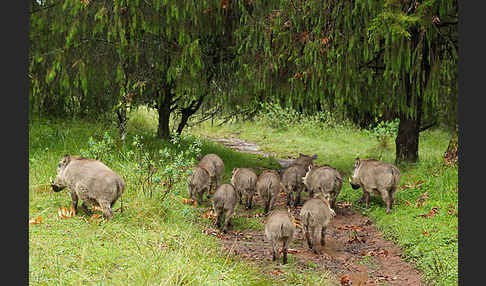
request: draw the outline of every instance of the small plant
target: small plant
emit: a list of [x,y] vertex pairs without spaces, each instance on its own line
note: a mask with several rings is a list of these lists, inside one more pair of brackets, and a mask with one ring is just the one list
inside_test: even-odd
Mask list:
[[112,159],[113,150],[117,147],[115,146],[113,138],[105,130],[102,140],[98,141],[94,139],[91,135],[88,139],[88,146],[89,144],[88,150],[82,149],[80,153],[81,156],[98,160],[103,161]]
[[262,103],[261,106],[262,110],[260,114],[261,119],[267,122],[272,128],[285,130],[289,126],[298,122],[299,122],[301,116],[297,111],[291,108],[283,108],[280,104],[276,103]]
[[400,120],[396,119],[392,121],[382,121],[380,122],[374,127],[370,130],[365,130],[365,132],[369,135],[375,136],[377,139],[381,147],[386,148],[388,145],[388,141],[392,138],[396,136],[398,129],[399,121]]

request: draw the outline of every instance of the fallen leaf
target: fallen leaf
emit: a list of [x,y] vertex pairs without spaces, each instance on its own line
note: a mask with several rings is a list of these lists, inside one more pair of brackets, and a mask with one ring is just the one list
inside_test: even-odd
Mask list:
[[426,204],[426,200],[429,198],[427,192],[423,193],[416,201],[416,207],[420,207]]
[[301,251],[297,249],[288,248],[290,249],[287,249],[287,252],[291,254],[299,253]]
[[88,221],[91,222],[96,220],[96,222],[100,222],[101,221],[101,217],[100,219],[101,215],[99,214],[93,214],[89,219]]
[[38,218],[30,219],[29,220],[29,224],[40,224],[42,222],[42,218],[39,216],[36,217]]
[[424,218],[432,217],[435,216],[435,215],[438,211],[438,207],[433,207],[428,213],[424,214],[417,215]]
[[275,275],[283,275],[284,273],[282,270],[278,269],[274,270],[272,270],[271,273]]
[[350,275],[345,275],[341,277],[339,281],[340,281],[341,286],[350,286],[351,284],[351,280],[349,276]]
[[426,236],[430,236],[430,233],[429,233],[425,231],[423,231],[423,235]]
[[208,209],[200,216],[204,219],[211,219],[215,218],[215,216],[212,209]]
[[384,249],[379,249],[381,250],[376,249],[374,250],[369,251],[365,254],[368,256],[378,256],[387,257],[388,255],[388,250]]
[[354,225],[342,225],[344,226],[340,226],[336,229],[343,230],[350,230],[359,231],[363,231],[363,227],[358,226]]

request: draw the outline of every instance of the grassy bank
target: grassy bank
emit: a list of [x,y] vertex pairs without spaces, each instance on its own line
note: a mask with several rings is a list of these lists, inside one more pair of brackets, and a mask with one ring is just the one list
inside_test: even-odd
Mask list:
[[[33,285],[76,285],[80,284],[113,285],[294,285],[329,285],[322,273],[312,270],[298,270],[292,263],[292,256],[289,264],[279,268],[284,270],[281,275],[272,275],[274,265],[258,262],[249,262],[228,254],[221,246],[216,238],[202,233],[206,227],[212,227],[211,222],[200,218],[207,204],[197,208],[182,203],[181,198],[188,196],[183,174],[180,170],[195,162],[195,155],[213,152],[219,154],[225,162],[224,180],[229,181],[233,167],[247,166],[273,168],[278,165],[274,160],[253,155],[234,152],[217,144],[205,141],[189,135],[174,141],[164,141],[154,138],[153,122],[148,118],[140,117],[130,122],[126,143],[117,141],[117,130],[115,126],[98,122],[50,120],[43,119],[29,123],[29,218],[40,223],[29,224],[29,282]],[[101,156],[104,162],[125,179],[126,187],[123,197],[123,213],[116,211],[112,221],[104,222],[95,217],[89,217],[81,211],[74,217],[61,218],[58,214],[58,209],[69,208],[71,200],[67,190],[55,194],[48,185],[48,179],[55,176],[57,163],[64,154],[82,154]],[[147,164],[150,160],[159,169],[148,184],[144,182]],[[245,219],[236,219],[235,229],[247,228]],[[113,207],[118,211],[121,204],[120,199]]]

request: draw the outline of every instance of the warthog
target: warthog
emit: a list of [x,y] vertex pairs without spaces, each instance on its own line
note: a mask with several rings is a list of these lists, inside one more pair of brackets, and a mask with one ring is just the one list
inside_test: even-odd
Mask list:
[[314,160],[317,159],[317,154],[315,154],[311,156],[302,154],[303,153],[299,153],[299,157],[292,161],[290,165],[290,166],[295,165],[300,165],[304,166],[304,169],[307,170],[309,166],[314,165]]
[[264,170],[260,175],[257,180],[256,185],[256,189],[262,199],[264,203],[264,213],[267,214],[269,210],[273,209],[274,204],[277,197],[283,186],[280,181],[280,178],[278,172],[273,170]]
[[315,194],[315,197],[310,199],[305,202],[300,212],[300,217],[306,239],[308,246],[314,253],[319,254],[319,241],[321,246],[325,246],[325,231],[331,219],[335,216],[335,212],[330,206],[329,200],[330,198],[330,193],[322,193],[320,192]]
[[251,169],[247,168],[234,168],[231,180],[231,183],[235,188],[241,205],[243,202],[243,195],[246,199],[245,204],[248,209],[252,209],[253,194],[254,196],[256,186],[257,176]]
[[188,184],[189,195],[191,199],[196,200],[199,205],[203,200],[203,194],[207,191],[208,199],[210,196],[210,176],[207,170],[199,166],[194,166],[192,173],[190,176]]
[[313,197],[315,193],[319,192],[328,193],[331,207],[335,208],[336,201],[342,187],[342,177],[338,171],[334,168],[328,165],[324,165],[320,166],[311,166],[302,181],[309,191],[309,197]]
[[226,183],[219,186],[213,196],[213,206],[214,212],[216,216],[216,224],[219,229],[222,229],[223,232],[226,233],[230,224],[231,224],[230,219],[234,213],[237,202],[237,196],[236,192],[234,188],[231,184]]
[[394,200],[394,196],[399,184],[401,176],[399,169],[392,164],[373,159],[363,159],[357,158],[355,162],[352,176],[349,181],[353,189],[357,189],[361,187],[363,191],[363,194],[359,200],[359,202],[366,201],[366,208],[369,208],[369,200],[370,194],[381,195],[381,196],[387,207],[386,212],[390,214]]
[[281,182],[285,188],[286,193],[287,197],[287,205],[289,206],[293,205],[295,207],[300,204],[301,196],[301,191],[305,190],[305,186],[303,182],[303,178],[306,174],[306,170],[304,166],[296,164],[297,165],[292,165],[283,171]]
[[202,167],[206,169],[210,175],[211,180],[210,183],[211,189],[215,189],[219,185],[221,178],[222,174],[224,171],[224,164],[222,160],[218,155],[214,154],[206,154],[199,162],[198,166]]
[[69,189],[75,214],[77,211],[77,206],[79,198],[83,201],[81,207],[86,214],[91,215],[92,213],[88,208],[88,206],[98,207],[102,209],[104,218],[108,219],[113,216],[113,212],[112,208],[119,197],[123,194],[125,185],[124,180],[116,173],[100,161],[79,156],[73,156],[65,154],[58,165],[57,171],[57,175],[54,181],[51,180],[51,185],[54,191],[58,192],[67,187]]
[[278,243],[282,242],[283,264],[287,264],[287,252],[289,244],[292,242],[295,230],[295,226],[293,222],[293,219],[290,214],[287,210],[273,210],[266,220],[264,229],[266,238],[271,242],[272,250],[273,261],[278,261],[279,259]]

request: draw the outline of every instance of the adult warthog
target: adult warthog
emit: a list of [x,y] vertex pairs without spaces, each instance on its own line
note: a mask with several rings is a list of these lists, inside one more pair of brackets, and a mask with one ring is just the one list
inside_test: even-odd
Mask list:
[[363,194],[358,202],[366,201],[366,208],[369,208],[369,202],[370,194],[379,195],[381,196],[387,207],[386,212],[390,214],[394,200],[394,196],[399,184],[401,176],[399,169],[392,164],[374,159],[364,159],[356,158],[352,175],[349,181],[353,189],[357,189],[361,187],[363,191]]
[[116,173],[100,161],[79,156],[64,155],[58,164],[57,175],[54,181],[51,180],[51,185],[54,191],[58,192],[67,187],[69,189],[75,214],[77,211],[77,206],[79,198],[83,201],[81,208],[89,215],[93,214],[88,208],[88,206],[99,207],[102,209],[104,218],[108,219],[113,216],[113,212],[112,207],[124,191],[125,184],[123,179]]

